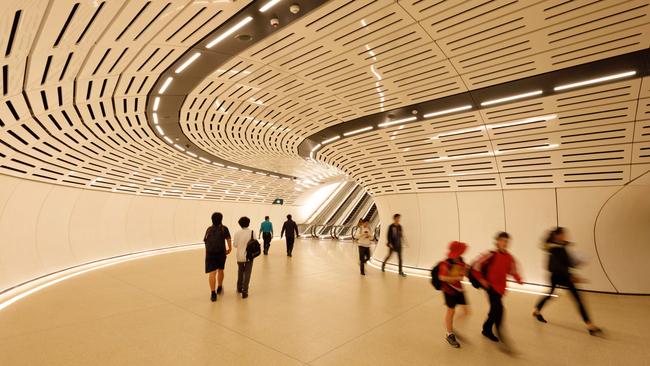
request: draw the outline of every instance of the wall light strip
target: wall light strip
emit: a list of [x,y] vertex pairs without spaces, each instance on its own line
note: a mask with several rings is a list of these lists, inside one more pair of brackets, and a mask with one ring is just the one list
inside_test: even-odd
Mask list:
[[212,162],[212,164],[217,166],[224,167],[224,164],[223,164],[216,162]]
[[173,77],[167,77],[167,78],[159,90],[159,94],[163,94],[165,91],[169,86],[173,80]]
[[160,96],[159,98],[158,96],[154,98],[153,110],[155,113],[158,109],[160,102]]
[[318,144],[312,148],[311,152],[313,153],[315,151],[319,149],[322,145],[323,144],[318,143],[320,144]]
[[383,128],[381,127],[386,127],[402,123],[414,121],[418,118],[416,117],[406,117],[408,118],[404,118],[392,121],[382,123],[378,124],[378,127]]
[[156,125],[155,127],[158,133],[163,136],[165,135],[163,130],[162,129],[159,125]]
[[606,76],[574,83],[562,85],[554,87],[554,91],[559,91],[578,87],[588,85],[599,83],[603,82],[622,78],[635,75],[637,71],[630,71]]
[[481,106],[486,106],[500,103],[519,99],[526,98],[532,96],[540,95],[544,92],[541,90],[538,90],[530,92],[515,95],[487,101],[481,103]]
[[344,133],[343,136],[347,137],[348,136],[354,135],[360,133],[374,129],[373,128],[373,126],[368,126],[366,127]]
[[167,136],[162,137],[170,144],[174,144],[173,143],[172,139]]
[[262,176],[266,176],[268,174],[261,172],[255,172],[255,174],[262,175]]
[[198,52],[196,52],[188,59],[175,70],[175,73],[180,73],[196,60],[201,54]]
[[338,136],[335,136],[331,138],[325,140],[320,143],[323,145],[324,145],[337,140],[340,139],[340,135],[336,135]]
[[222,41],[229,36],[250,22],[253,18],[250,16],[248,16],[220,35],[211,41],[206,45],[206,48],[211,48],[215,45]]
[[465,105],[463,106],[457,107],[449,109],[439,111],[430,113],[423,115],[424,118],[428,118],[437,116],[456,112],[470,109],[473,107],[470,105]]
[[188,151],[186,153],[191,156],[195,158],[199,157],[198,156],[198,155],[192,152]]
[[260,12],[265,12],[274,6],[282,0],[272,0],[268,2],[259,9]]
[[174,143],[174,147],[179,150],[184,152],[185,150],[184,148],[179,145],[175,144]]
[[61,272],[49,275],[43,277],[12,289],[0,296],[0,310],[4,309],[18,301],[46,288],[64,281],[89,272],[117,264],[161,254],[171,253],[175,252],[202,248],[204,244],[192,244],[183,246],[151,250],[146,251],[103,260],[78,266]]
[[157,113],[153,112],[155,113],[152,113],[153,119],[155,125],[159,125],[157,124],[159,123]]
[[241,171],[249,173],[252,173],[252,171],[247,169],[242,168]]
[[228,169],[237,170],[239,170],[239,168],[232,166],[227,166]]
[[211,163],[211,161],[203,157],[199,157],[199,161],[200,160],[207,163]]

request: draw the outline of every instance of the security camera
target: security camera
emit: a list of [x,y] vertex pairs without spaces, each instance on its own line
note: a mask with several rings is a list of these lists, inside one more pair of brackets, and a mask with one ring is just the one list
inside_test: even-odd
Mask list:
[[297,4],[292,4],[289,9],[292,14],[298,14],[296,13],[300,12],[300,6]]
[[271,26],[275,28],[276,27],[280,24],[280,20],[277,18],[272,18],[270,21]]

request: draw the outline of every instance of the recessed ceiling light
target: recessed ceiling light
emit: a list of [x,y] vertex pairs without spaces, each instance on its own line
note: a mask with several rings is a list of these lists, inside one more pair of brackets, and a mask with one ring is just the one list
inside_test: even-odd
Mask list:
[[163,94],[167,88],[168,88],[171,83],[173,79],[172,77],[168,77],[163,84],[159,90],[159,94]]
[[336,135],[338,136],[335,136],[331,138],[325,140],[320,143],[323,145],[325,145],[326,144],[337,140],[340,139],[340,135]]
[[277,4],[281,0],[271,0],[269,1],[258,10],[261,12],[265,12]]
[[541,90],[537,90],[535,91],[529,92],[515,95],[487,101],[481,103],[481,106],[486,106],[500,103],[515,100],[538,95],[542,94],[544,92]]
[[343,136],[349,136],[368,131],[373,129],[373,126],[369,126],[365,127],[344,133]]
[[578,87],[608,81],[622,78],[635,75],[637,71],[630,71],[606,76],[588,80],[583,81],[569,84],[561,85],[554,88],[554,91],[559,91]]
[[211,48],[215,45],[222,41],[229,36],[250,22],[253,18],[250,16],[248,16],[220,35],[211,41],[206,45],[206,48]]
[[200,52],[196,52],[188,59],[175,70],[175,74],[176,72],[177,74],[181,72],[185,69],[192,63],[200,56]]
[[392,121],[382,123],[378,124],[378,127],[387,127],[393,125],[402,123],[407,122],[414,121],[418,118],[416,117],[406,117],[408,118],[404,118]]
[[470,109],[473,107],[470,105],[466,105],[458,107],[457,107],[439,111],[426,114],[422,117],[427,118],[428,118],[437,116],[456,112]]

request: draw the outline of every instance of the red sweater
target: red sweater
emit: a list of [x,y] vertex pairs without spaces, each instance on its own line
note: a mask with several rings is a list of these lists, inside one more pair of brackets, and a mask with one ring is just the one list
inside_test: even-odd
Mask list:
[[511,275],[518,283],[522,283],[521,277],[519,276],[514,259],[510,253],[506,250],[502,251],[499,250],[495,251],[491,251],[481,256],[476,262],[473,267],[475,276],[479,279],[483,279],[483,275],[481,269],[484,264],[488,262],[486,278],[491,288],[501,295],[505,293],[507,275]]

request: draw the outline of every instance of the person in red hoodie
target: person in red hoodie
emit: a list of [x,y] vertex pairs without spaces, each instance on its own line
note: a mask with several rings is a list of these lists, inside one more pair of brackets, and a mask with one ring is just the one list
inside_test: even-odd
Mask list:
[[[455,313],[455,307],[458,305],[467,305],[461,281],[467,273],[468,265],[463,261],[462,254],[467,250],[467,244],[457,241],[452,241],[449,246],[448,258],[439,264],[438,277],[441,283],[441,289],[443,292],[447,309],[445,317],[446,332],[446,340],[452,347],[459,348],[460,344],[457,340],[453,330],[453,320]],[[465,312],[467,315],[467,309],[465,308]]]
[[523,284],[517,270],[514,258],[507,250],[510,236],[507,232],[501,232],[495,237],[497,250],[491,251],[481,256],[472,266],[473,275],[478,279],[482,286],[487,291],[490,305],[490,308],[487,320],[483,323],[482,335],[495,342],[499,342],[499,338],[492,332],[495,327],[500,337],[502,336],[500,329],[503,316],[503,310],[502,298],[505,292],[506,286],[506,277],[510,274],[519,284]]

